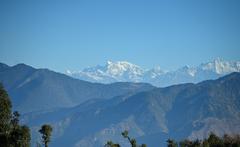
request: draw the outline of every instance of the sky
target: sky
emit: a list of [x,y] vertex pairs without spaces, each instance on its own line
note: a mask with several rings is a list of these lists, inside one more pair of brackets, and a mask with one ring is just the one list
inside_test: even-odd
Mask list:
[[150,68],[159,65],[161,68],[169,70],[178,68],[187,65],[194,66],[204,62],[210,61],[218,57],[228,60],[240,60],[240,0],[124,0],[23,0],[0,0],[0,61],[9,65],[14,65],[20,63],[24,63],[39,68],[47,68],[64,73],[67,69],[76,70],[99,64],[104,65],[107,60],[116,61],[128,61],[146,68]]

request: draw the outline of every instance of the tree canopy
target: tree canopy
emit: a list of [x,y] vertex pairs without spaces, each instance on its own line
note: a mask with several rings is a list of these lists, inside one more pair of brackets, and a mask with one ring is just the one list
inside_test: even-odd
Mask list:
[[30,129],[25,125],[21,125],[19,124],[19,120],[20,114],[16,111],[12,113],[12,105],[9,97],[7,93],[3,87],[1,83],[0,85],[0,146],[7,147],[29,147],[30,145],[31,136],[30,135]]
[[199,139],[194,140],[184,139],[182,141],[176,142],[176,141],[172,139],[167,139],[168,147],[187,147],[240,147],[240,135],[230,135],[226,134],[222,137],[217,136],[217,135],[212,132],[211,132],[207,138],[203,140],[197,140]]
[[52,131],[53,130],[51,126],[47,124],[43,124],[45,125],[42,125],[41,129],[39,131],[42,135],[42,142],[44,143],[45,147],[48,147],[48,143],[50,142],[50,139]]

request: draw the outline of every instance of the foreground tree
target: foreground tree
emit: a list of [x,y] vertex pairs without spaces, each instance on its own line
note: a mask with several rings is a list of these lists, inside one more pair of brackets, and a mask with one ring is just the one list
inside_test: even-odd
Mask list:
[[0,86],[0,135],[7,135],[9,134],[10,126],[11,117],[12,115],[11,116],[12,110],[12,106],[11,102],[7,93],[4,89],[1,83]]
[[29,147],[30,145],[30,138],[31,140],[30,133],[30,129],[26,126],[21,126],[19,123],[19,119],[20,115],[17,111],[12,114],[12,105],[9,97],[7,93],[4,89],[2,85],[0,83],[0,146],[3,147]]
[[30,133],[30,128],[29,130],[28,126],[24,126],[26,125],[23,126],[19,126],[13,129],[10,135],[9,141],[10,140],[12,146],[17,147],[30,147],[30,142],[31,138]]
[[42,142],[44,143],[45,147],[48,147],[48,144],[50,141],[51,134],[53,129],[52,128],[50,125],[45,124],[43,125],[42,125],[41,129],[39,131],[42,135]]
[[[190,140],[185,139],[185,140],[179,142],[180,147],[240,147],[240,136],[238,135],[230,135],[226,134],[222,137],[220,137],[215,134],[211,132],[207,138],[202,141],[197,139],[192,141]],[[172,140],[171,143],[172,145]]]
[[118,144],[113,143],[112,141],[108,141],[104,146],[105,147],[120,147],[120,145]]
[[[132,138],[129,137],[128,132],[126,129],[125,131],[121,133],[123,137],[128,139],[128,140],[131,145],[131,147],[147,147],[147,145],[145,144],[137,145],[136,139]],[[105,147],[120,147],[120,145],[118,144],[113,143],[112,141],[108,141],[104,146]]]
[[[187,139],[184,140],[179,142],[179,146],[182,147],[188,147],[192,146],[193,143],[191,143],[193,142]],[[168,141],[168,143],[169,143],[169,142]]]
[[125,138],[127,138],[132,147],[137,147],[136,142],[137,141],[133,138],[132,140],[128,135],[128,131],[126,129],[123,133],[122,131],[122,136]]
[[[125,138],[127,138],[132,147],[138,147],[136,140],[137,139],[131,138],[129,137],[128,132],[126,129],[123,133],[122,131],[122,136]],[[142,145],[139,146],[141,147],[147,147],[147,145],[146,144],[142,144]]]
[[168,143],[167,146],[170,147],[177,147],[178,146],[177,143],[178,142],[176,142],[172,139],[168,139],[167,142]]
[[211,132],[209,136],[207,141],[208,141],[210,147],[223,147],[224,145],[223,144],[223,140],[212,132]]

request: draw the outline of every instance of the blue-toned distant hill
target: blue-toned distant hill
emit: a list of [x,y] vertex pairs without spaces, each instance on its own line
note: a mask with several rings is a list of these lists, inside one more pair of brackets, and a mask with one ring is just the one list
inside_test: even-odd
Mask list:
[[103,84],[92,83],[72,78],[63,74],[51,71],[47,69],[36,69],[30,66],[23,64],[19,64],[12,67],[2,63],[0,63],[0,80],[10,95],[15,109],[23,113],[25,112],[38,111],[44,111],[49,110],[55,108],[59,108],[70,107],[75,106],[87,100],[94,99],[107,99],[115,96],[124,95],[129,95],[133,94],[137,92],[149,90],[155,88],[149,84],[138,83],[125,83]]
[[[31,113],[25,114],[22,121],[29,124],[32,128],[32,132],[36,132],[39,126],[43,123],[49,123],[54,126],[53,139],[50,146],[61,147],[69,146],[88,147],[102,147],[104,143],[109,140],[120,143],[125,147],[129,147],[129,144],[120,135],[122,131],[126,129],[130,131],[130,136],[134,136],[141,143],[145,143],[150,147],[154,147],[163,146],[168,138],[182,139],[187,137],[192,138],[197,138],[201,139],[207,136],[210,131],[212,131],[219,135],[226,133],[232,134],[240,132],[240,73],[233,73],[224,77],[214,80],[205,81],[197,84],[184,84],[161,88],[154,89],[144,92],[140,92],[130,96],[119,96],[109,99],[93,99],[85,102],[75,107],[56,110],[51,112],[41,113]],[[37,138],[35,133],[33,138]]]

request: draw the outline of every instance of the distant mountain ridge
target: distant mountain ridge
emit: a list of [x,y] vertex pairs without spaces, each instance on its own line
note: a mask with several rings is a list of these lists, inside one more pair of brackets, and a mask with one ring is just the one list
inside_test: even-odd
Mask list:
[[110,84],[103,84],[93,83],[72,78],[63,74],[59,73],[46,69],[37,69],[27,65],[23,64],[18,64],[14,66],[9,66],[5,64],[1,63],[0,66],[0,80],[9,93],[13,103],[14,108],[22,113],[26,112],[37,111],[41,111],[56,108],[63,108],[75,106],[87,100],[94,99],[106,99],[121,95],[129,95],[133,94],[137,92],[149,90],[154,88],[156,88],[149,84],[139,83],[126,83],[121,82]]
[[139,82],[150,83],[156,86],[162,87],[169,86],[174,84],[187,83],[196,83],[204,80],[215,79],[230,73],[235,72],[240,72],[240,61],[234,61],[236,62],[229,61],[225,61],[222,59],[218,58],[210,62],[201,64],[197,67],[193,67],[185,66],[181,68],[174,71],[170,71],[162,70],[159,66],[149,70],[144,69],[137,65],[130,63],[126,61],[120,61],[114,62],[108,61],[106,65],[102,66],[98,65],[98,66],[86,68],[81,71],[74,71],[66,70],[66,74],[75,78],[93,82],[103,83],[124,82]]
[[240,73],[233,73],[216,80],[210,80],[195,84],[186,84],[176,85],[164,88],[159,88],[137,93],[127,97],[118,96],[111,99],[106,99],[90,100],[75,107],[44,113],[31,113],[24,115],[23,121],[30,124],[33,129],[38,127],[42,122],[48,122],[54,126],[54,134],[51,146],[69,146],[80,147],[84,146],[91,147],[101,147],[109,140],[120,143],[122,146],[131,147],[121,136],[121,131],[128,129],[131,136],[135,136],[139,143],[145,143],[151,147],[165,146],[166,140],[169,138],[179,139],[188,138],[194,139],[198,138],[201,139],[205,137],[212,131],[219,135],[223,135],[224,133],[235,134],[240,132]]
[[[110,84],[105,84],[93,83],[72,78],[63,74],[46,69],[37,69],[24,64],[20,64],[13,66],[9,66],[5,64],[0,64],[0,81],[3,83],[9,94],[13,103],[14,109],[20,111],[23,116],[20,121],[31,126],[33,146],[39,138],[38,133],[39,127],[44,123],[50,123],[54,128],[52,139],[50,146],[62,147],[69,146],[80,147],[84,146],[91,147],[102,147],[104,143],[109,140],[120,143],[124,146],[129,147],[125,139],[121,137],[121,131],[128,129],[131,136],[135,136],[139,143],[145,143],[149,146],[153,147],[164,146],[166,139],[170,137],[176,139],[187,138],[204,138],[210,131],[214,131],[216,134],[221,135],[225,133],[232,134],[240,132],[240,72],[235,72],[215,80],[208,80],[195,84],[191,83],[174,85],[163,88],[157,88],[149,84],[143,83],[137,83],[121,82]],[[221,63],[214,63],[204,64],[203,68],[211,69],[219,72],[226,72],[225,68],[220,68]],[[117,75],[124,75],[124,72],[118,72],[118,68],[110,73]],[[124,64],[121,70],[127,70],[134,69],[131,64],[125,68]],[[184,67],[183,72],[188,71],[189,67]],[[219,68],[212,69],[217,64]],[[237,63],[232,65],[239,67]],[[142,73],[138,69],[136,73]]]

